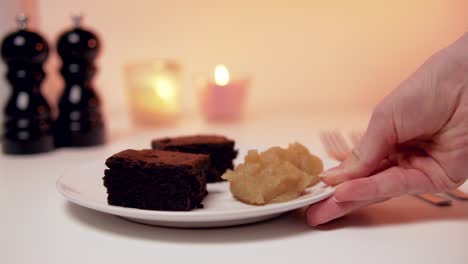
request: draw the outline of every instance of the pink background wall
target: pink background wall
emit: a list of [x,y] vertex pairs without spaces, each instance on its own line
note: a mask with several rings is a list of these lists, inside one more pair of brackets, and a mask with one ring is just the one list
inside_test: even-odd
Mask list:
[[[192,79],[195,74],[209,71],[218,63],[224,63],[235,72],[249,73],[254,77],[248,106],[251,113],[279,111],[310,110],[311,114],[329,111],[369,111],[376,102],[410,73],[432,53],[450,43],[468,29],[468,0],[402,0],[386,1],[364,0],[347,1],[289,0],[278,1],[264,0],[200,0],[196,1],[178,0],[134,0],[130,1],[58,0],[38,0],[37,4],[40,17],[40,28],[54,42],[61,31],[70,25],[70,12],[79,11],[85,13],[85,23],[98,31],[103,39],[105,49],[98,63],[101,70],[96,83],[106,101],[106,112],[113,117],[120,117],[126,114],[122,66],[128,62],[160,57],[177,59],[183,64],[186,78],[184,95],[185,111],[195,111],[197,107]],[[51,74],[45,89],[53,99],[61,88],[60,79]],[[111,127],[126,126],[125,118],[111,118]],[[56,70],[59,66],[57,59],[53,57],[47,65],[49,70]]]

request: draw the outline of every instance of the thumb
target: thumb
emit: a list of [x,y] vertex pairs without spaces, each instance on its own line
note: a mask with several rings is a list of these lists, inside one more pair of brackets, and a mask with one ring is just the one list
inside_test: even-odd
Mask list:
[[397,141],[396,133],[393,125],[391,108],[387,108],[382,104],[377,107],[372,116],[367,129],[359,145],[354,148],[347,158],[338,166],[322,173],[319,177],[322,177],[322,181],[330,185],[336,185],[345,181],[357,178],[369,176],[381,163],[392,152]]

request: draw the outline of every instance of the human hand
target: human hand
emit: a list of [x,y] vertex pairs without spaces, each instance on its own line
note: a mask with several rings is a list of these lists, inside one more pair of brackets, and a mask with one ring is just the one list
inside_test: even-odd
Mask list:
[[468,32],[464,36],[448,47],[435,54],[412,75],[375,107],[367,129],[360,143],[351,153],[348,158],[337,167],[324,172],[321,176],[323,182],[337,187],[334,196],[309,207],[306,214],[308,223],[313,226],[319,225],[344,215],[355,209],[405,194],[415,194],[444,191],[456,188],[468,178]]

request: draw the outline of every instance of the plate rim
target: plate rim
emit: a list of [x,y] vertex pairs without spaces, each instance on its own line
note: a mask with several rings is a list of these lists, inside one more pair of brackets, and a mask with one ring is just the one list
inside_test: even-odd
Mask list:
[[[242,219],[273,214],[283,213],[313,204],[323,200],[331,196],[335,192],[335,188],[327,185],[322,182],[320,182],[308,188],[313,188],[319,186],[325,189],[318,194],[310,197],[301,196],[293,200],[287,202],[263,205],[248,205],[252,207],[227,210],[210,211],[206,211],[202,209],[194,211],[169,211],[149,210],[117,206],[102,203],[79,198],[80,195],[73,195],[73,193],[65,190],[64,178],[72,176],[74,172],[66,171],[56,180],[56,190],[67,200],[78,205],[94,210],[123,217],[136,218],[148,220],[179,222],[192,222],[196,221],[203,222],[208,222],[239,219]],[[96,166],[103,166],[101,161],[93,161],[78,166],[81,168]]]

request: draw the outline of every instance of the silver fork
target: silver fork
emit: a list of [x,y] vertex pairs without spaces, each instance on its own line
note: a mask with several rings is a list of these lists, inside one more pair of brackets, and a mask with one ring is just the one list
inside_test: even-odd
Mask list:
[[[345,160],[348,155],[351,151],[351,149],[342,133],[338,131],[330,131],[321,133],[320,138],[323,145],[329,157],[337,161],[341,161]],[[438,206],[446,206],[451,205],[452,201],[441,196],[436,194],[424,194],[414,195],[414,196],[425,201]],[[354,147],[359,143],[361,136],[360,132],[352,132],[349,137]]]

